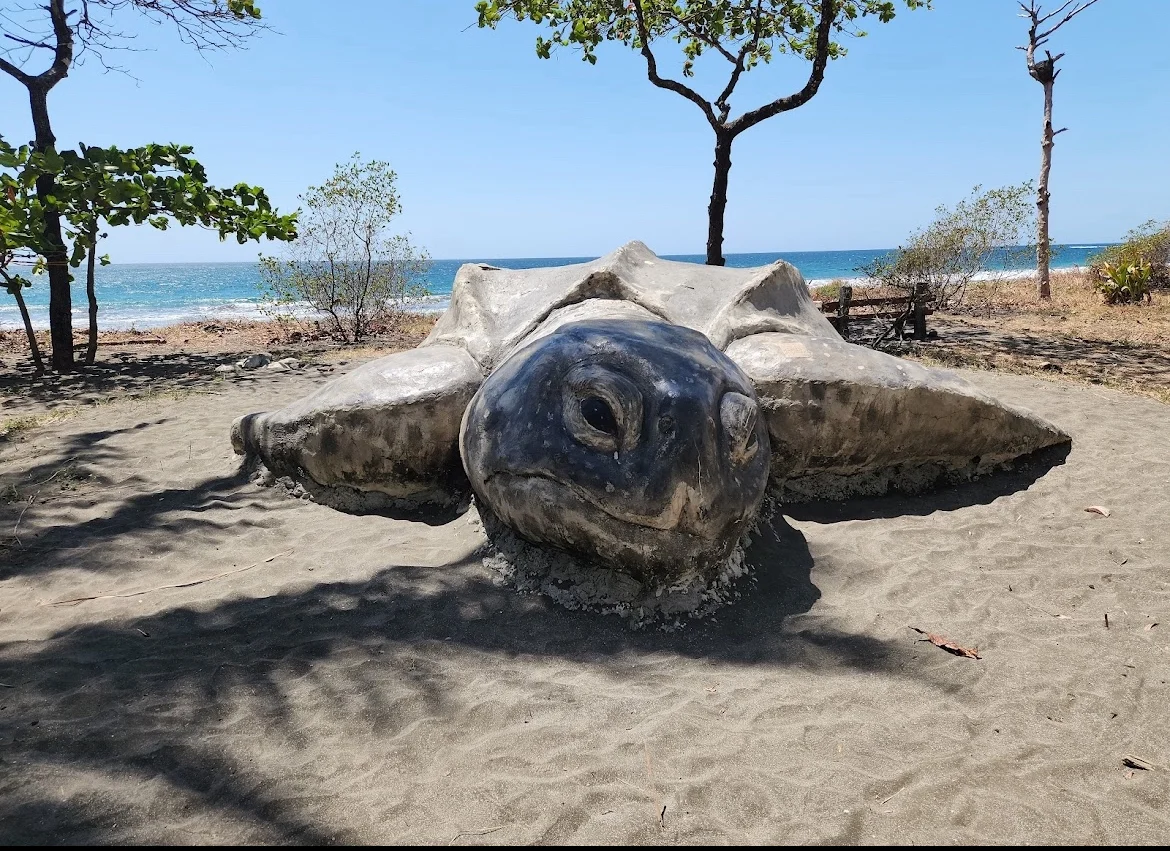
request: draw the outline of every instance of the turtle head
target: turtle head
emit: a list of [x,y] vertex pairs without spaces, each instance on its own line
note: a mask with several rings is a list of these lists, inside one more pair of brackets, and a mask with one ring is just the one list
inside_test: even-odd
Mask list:
[[568,549],[658,585],[725,559],[757,512],[767,484],[770,456],[768,435],[750,380],[698,331],[658,321],[594,320],[571,322],[515,352],[493,372],[470,403],[461,429],[461,450],[465,468],[477,497],[503,522],[527,540]]

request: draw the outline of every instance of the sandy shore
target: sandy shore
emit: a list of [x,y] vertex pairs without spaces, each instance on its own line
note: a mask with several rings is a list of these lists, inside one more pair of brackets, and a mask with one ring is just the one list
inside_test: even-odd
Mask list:
[[[494,585],[476,553],[483,539],[473,512],[441,525],[346,515],[249,484],[227,446],[228,423],[239,413],[281,405],[353,363],[333,363],[292,373],[193,383],[178,394],[92,406],[0,442],[0,839],[9,842],[801,843],[1159,843],[1170,834],[1170,573],[1170,455],[1165,404],[1116,392],[1014,376],[969,373],[975,383],[1062,426],[1076,441],[1064,463],[937,494],[803,508],[776,519],[751,550],[758,581],[736,605],[679,633],[630,632],[614,618],[567,611]],[[980,652],[981,660],[950,656],[907,627],[941,633]]]

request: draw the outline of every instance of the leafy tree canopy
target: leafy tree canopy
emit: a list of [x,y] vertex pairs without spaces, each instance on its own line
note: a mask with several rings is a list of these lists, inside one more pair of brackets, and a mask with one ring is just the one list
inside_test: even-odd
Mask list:
[[[705,52],[730,44],[742,45],[745,68],[770,61],[774,54],[796,54],[812,60],[815,56],[815,32],[821,3],[795,0],[641,0],[637,3],[626,0],[481,0],[476,5],[480,26],[495,27],[505,16],[547,25],[553,32],[550,38],[537,37],[537,54],[547,59],[555,46],[579,46],[586,61],[596,63],[596,48],[602,41],[616,41],[635,48],[642,47],[641,33],[648,35],[650,41],[668,37],[682,45],[685,57],[684,72],[690,77],[694,61]],[[894,19],[896,8],[894,0],[837,0],[834,30],[855,35],[865,34],[854,27],[859,19],[872,14],[884,23]],[[845,49],[835,42],[830,49],[833,57],[844,55]],[[911,0],[907,6],[927,5],[924,0]]]
[[[15,295],[20,288],[32,285],[27,278],[14,272],[12,267],[18,263],[32,265],[41,254],[39,250],[42,239],[41,211],[40,202],[15,175],[0,170],[0,279],[9,293]],[[25,168],[29,158],[29,148],[15,149],[0,137],[0,168],[10,169]]]
[[[184,226],[198,225],[216,230],[222,240],[232,235],[241,245],[253,239],[288,240],[296,237],[296,213],[283,215],[274,209],[262,188],[242,183],[226,189],[209,185],[204,167],[192,157],[189,145],[152,144],[130,149],[81,145],[79,150],[37,152],[25,146],[15,149],[0,139],[0,182],[6,194],[0,206],[13,230],[8,241],[36,254],[46,253],[37,226],[46,202],[53,205],[65,218],[72,245],[69,262],[79,266],[102,225],[146,224],[165,230],[172,221]],[[54,176],[55,193],[44,201],[34,195],[36,180],[45,173]]]
[[[586,62],[597,63],[597,47],[604,41],[617,42],[647,54],[655,41],[672,40],[680,44],[683,54],[682,75],[694,76],[695,61],[705,54],[714,52],[732,65],[732,76],[724,92],[714,101],[724,122],[730,110],[726,102],[741,74],[780,55],[795,55],[815,62],[822,55],[820,25],[824,20],[828,32],[861,37],[860,20],[870,15],[883,23],[893,20],[897,9],[894,0],[481,0],[476,5],[480,27],[494,27],[506,17],[531,21],[546,26],[551,35],[537,37],[536,50],[539,57],[548,58],[555,46],[579,47]],[[847,50],[836,40],[829,38],[823,54],[829,58],[840,58]],[[909,9],[929,6],[930,0],[902,0]]]

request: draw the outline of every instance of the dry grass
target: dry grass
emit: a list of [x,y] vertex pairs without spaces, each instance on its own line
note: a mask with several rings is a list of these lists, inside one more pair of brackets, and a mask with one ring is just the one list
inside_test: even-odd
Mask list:
[[157,388],[136,391],[132,393],[111,395],[87,400],[86,402],[53,408],[44,412],[18,415],[0,419],[0,446],[7,442],[19,442],[32,430],[67,420],[95,407],[119,404],[129,405],[164,400],[178,401],[195,395],[206,395],[215,391],[203,389],[167,386],[163,385]]
[[[907,297],[905,291],[892,287],[876,284],[854,289],[854,298],[890,298],[894,297],[903,298]],[[841,287],[847,284],[846,280],[836,279],[828,283],[810,289],[810,293],[814,301],[820,302],[837,300],[840,296]]]
[[948,346],[929,343],[917,344],[898,353],[902,356],[932,366],[997,372],[1022,375],[1055,381],[1102,387],[1149,397],[1170,406],[1170,382],[1132,376],[1124,369],[1115,371],[1078,368],[1077,366],[1054,368],[1052,362],[971,346]]
[[0,420],[0,442],[15,440],[28,431],[48,424],[66,419],[74,413],[70,409],[56,410],[42,414],[15,416]]
[[1021,331],[1047,333],[1124,345],[1154,346],[1170,350],[1170,291],[1154,290],[1150,304],[1107,305],[1093,287],[1088,272],[1063,271],[1052,274],[1052,300],[1045,302],[1038,299],[1036,281],[1029,279],[1016,279],[997,282],[977,282],[969,288],[967,300],[968,309],[961,313],[965,321],[992,325],[1002,332]]
[[1142,395],[1170,404],[1170,291],[1156,290],[1150,304],[1107,305],[1094,289],[1089,274],[1075,271],[1053,273],[1051,301],[1039,300],[1034,279],[1021,279],[975,283],[968,291],[965,310],[935,315],[930,325],[940,334],[937,340],[905,347],[899,354],[942,366],[992,370],[1107,387]]

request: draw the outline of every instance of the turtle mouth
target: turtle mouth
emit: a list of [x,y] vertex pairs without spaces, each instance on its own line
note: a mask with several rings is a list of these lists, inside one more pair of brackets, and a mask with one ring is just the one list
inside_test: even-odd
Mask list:
[[[708,543],[718,538],[722,530],[707,523],[707,510],[700,505],[701,495],[694,489],[684,483],[679,484],[662,510],[656,513],[637,513],[626,511],[618,512],[602,498],[576,483],[562,479],[545,471],[519,472],[495,471],[484,478],[485,486],[493,480],[539,480],[551,483],[568,491],[585,503],[620,523],[666,534],[678,535]],[[732,525],[743,520],[750,511],[741,516],[730,518],[725,525]],[[707,532],[699,531],[706,526]]]

